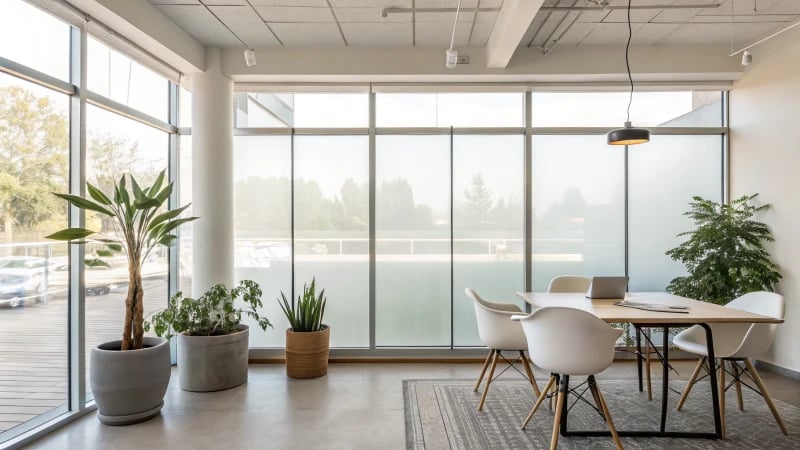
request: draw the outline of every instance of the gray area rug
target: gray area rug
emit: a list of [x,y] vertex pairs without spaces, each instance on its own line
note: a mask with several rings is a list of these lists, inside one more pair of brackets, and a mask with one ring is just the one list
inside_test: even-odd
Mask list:
[[[472,391],[474,380],[405,380],[403,384],[406,426],[406,448],[411,449],[548,449],[554,416],[544,402],[524,431],[518,428],[536,399],[527,381],[493,381],[483,412],[475,411],[481,395]],[[783,435],[763,399],[757,394],[744,389],[744,413],[738,410],[735,392],[732,388],[726,396],[727,435],[725,440],[622,437],[623,446],[629,449],[715,449],[719,448],[766,449],[800,449],[800,408],[775,400],[789,433],[788,437]],[[636,381],[598,380],[617,429],[658,429],[660,418],[660,383],[653,383],[654,401],[648,401],[645,393],[639,393]],[[681,412],[674,410],[680,395],[670,393],[667,419],[667,431],[714,431],[710,389],[707,382],[700,382],[694,387]],[[588,405],[579,402],[569,411],[569,430],[607,430],[602,418]],[[560,436],[559,449],[574,449],[615,448],[610,437],[579,438]],[[680,392],[686,382],[678,381],[669,385]],[[573,387],[584,380],[577,377],[569,383]],[[586,397],[592,399],[587,390]]]

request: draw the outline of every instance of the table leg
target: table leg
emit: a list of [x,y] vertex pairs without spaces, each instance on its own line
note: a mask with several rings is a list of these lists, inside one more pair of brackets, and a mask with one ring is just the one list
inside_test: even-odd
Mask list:
[[637,364],[638,380],[639,392],[643,392],[643,384],[642,361],[642,357],[641,334],[641,329],[638,325],[634,324],[635,329],[636,339],[637,353],[636,351]]
[[705,323],[697,324],[705,329],[706,335],[708,360],[710,367],[709,374],[709,378],[711,390],[713,411],[715,428],[715,438],[720,439],[722,436],[722,430],[718,388],[717,390],[716,362],[713,344],[713,335],[711,327]]
[[664,433],[666,425],[667,409],[669,389],[668,381],[669,383],[669,364],[668,359],[669,345],[668,341],[669,335],[669,327],[663,327],[663,346],[662,350],[663,356],[662,364],[663,368],[662,377],[662,393],[661,412],[660,431]]

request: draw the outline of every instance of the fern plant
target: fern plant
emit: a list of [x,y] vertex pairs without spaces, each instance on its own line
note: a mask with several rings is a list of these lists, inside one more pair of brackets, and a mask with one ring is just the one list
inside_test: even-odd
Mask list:
[[753,219],[754,214],[766,209],[768,205],[755,206],[750,203],[758,194],[742,196],[725,205],[696,196],[690,204],[690,211],[683,213],[695,221],[695,230],[679,233],[679,237],[689,237],[686,241],[665,253],[671,258],[684,264],[689,274],[672,280],[665,290],[674,294],[718,304],[724,304],[745,293],[762,290],[771,291],[782,277],[763,244],[774,241],[768,225]]
[[317,297],[315,290],[315,277],[311,282],[310,286],[304,284],[303,294],[290,302],[282,291],[278,302],[289,322],[292,331],[297,332],[315,332],[320,331],[324,328],[322,322],[325,310],[326,303],[326,299],[324,295],[324,288]]

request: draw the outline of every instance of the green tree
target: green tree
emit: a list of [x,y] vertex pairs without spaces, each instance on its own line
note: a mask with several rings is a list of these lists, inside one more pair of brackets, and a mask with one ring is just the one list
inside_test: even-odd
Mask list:
[[491,191],[487,187],[481,174],[473,174],[471,185],[464,192],[464,196],[465,200],[458,205],[457,211],[461,224],[471,230],[491,228],[492,224],[496,221],[492,213],[494,202]]
[[368,187],[357,183],[352,178],[348,178],[344,183],[340,191],[341,199],[341,209],[343,229],[352,230],[366,230],[369,223],[369,208]]
[[684,264],[690,275],[674,278],[667,287],[667,291],[678,295],[719,304],[724,304],[745,293],[763,290],[771,291],[781,278],[778,268],[771,260],[764,244],[774,240],[767,225],[752,218],[756,213],[765,209],[769,205],[755,206],[749,203],[757,194],[734,199],[728,204],[722,204],[695,196],[690,204],[691,210],[683,214],[694,220],[696,229],[678,234],[689,238],[677,247],[665,252],[671,258]]
[[[102,134],[91,132],[88,138],[88,161],[90,165],[87,169],[90,174],[89,181],[104,192],[113,192],[113,188],[123,174],[130,174],[138,180],[142,180],[142,184],[151,184],[154,180],[159,171],[142,170],[138,155],[139,151],[138,142],[131,142],[123,138],[118,138],[108,134]],[[110,230],[113,222],[112,218],[91,212],[92,215],[98,216],[101,222],[101,231]]]
[[55,110],[54,102],[47,96],[39,96],[18,86],[0,87],[0,220],[8,243],[13,242],[14,227],[19,226],[28,230],[59,212],[63,212],[63,206],[50,192],[62,190],[67,183],[68,173],[68,130],[66,118]]
[[429,229],[434,226],[433,212],[429,205],[417,205],[413,195],[413,191],[407,179],[398,178],[382,182],[376,194],[376,227],[386,230]]

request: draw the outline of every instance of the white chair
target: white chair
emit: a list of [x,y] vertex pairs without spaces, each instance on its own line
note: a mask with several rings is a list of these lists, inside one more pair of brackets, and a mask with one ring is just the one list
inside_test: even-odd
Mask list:
[[[510,303],[502,303],[492,302],[484,299],[471,288],[466,288],[465,292],[468,297],[472,299],[475,310],[479,337],[483,345],[490,349],[474,389],[476,393],[491,362],[491,367],[478,408],[480,412],[485,402],[494,374],[498,358],[502,357],[502,351],[509,351],[518,352],[528,378],[537,396],[540,392],[531,367],[525,353],[527,349],[527,341],[520,325],[510,320],[512,315],[524,313],[517,305]],[[513,365],[513,360],[508,362]]]
[[567,275],[553,277],[548,286],[548,293],[583,293],[587,292],[592,281],[590,277]]
[[562,412],[566,405],[568,377],[572,375],[588,375],[588,383],[595,402],[602,413],[617,448],[623,449],[604,398],[593,375],[607,369],[613,362],[616,341],[623,332],[619,329],[613,328],[592,314],[578,309],[562,307],[546,307],[538,309],[526,316],[514,316],[513,320],[520,320],[528,342],[529,353],[539,367],[550,372],[551,376],[521,427],[523,431],[547,395],[549,389],[558,379],[560,386],[557,401],[550,449],[556,449]]
[[[741,377],[746,374],[757,386],[783,433],[788,435],[787,429],[758,373],[749,358],[758,356],[768,350],[774,339],[776,324],[742,323],[737,324],[711,324],[715,358],[720,360],[719,364],[714,361],[714,370],[719,370],[719,400],[723,437],[725,433],[725,391],[734,384],[736,389],[739,409],[743,411],[743,402],[741,392]],[[693,386],[697,381],[700,372],[708,362],[706,334],[700,326],[694,326],[674,336],[673,344],[682,350],[696,354],[701,356],[677,405],[677,410],[681,409]],[[785,302],[780,294],[760,291],[743,295],[724,305],[730,308],[782,319],[785,311]],[[726,386],[725,377],[725,362],[731,366],[733,379],[731,385]],[[739,366],[738,361],[744,362],[744,368]]]

